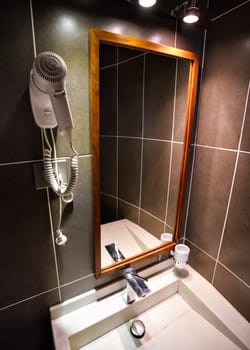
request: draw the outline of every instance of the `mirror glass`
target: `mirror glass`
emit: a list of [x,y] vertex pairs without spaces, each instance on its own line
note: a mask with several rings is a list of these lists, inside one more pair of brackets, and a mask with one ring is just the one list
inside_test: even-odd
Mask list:
[[194,96],[192,82],[194,75],[193,68],[196,57],[190,53],[160,45],[122,36],[99,31],[92,31],[92,45],[94,40],[95,44],[91,51],[91,71],[93,154],[94,185],[95,216],[95,255],[97,275],[139,260],[170,249],[178,240],[178,228],[183,200],[183,186],[186,174],[185,170],[187,159],[187,129],[191,122],[190,114]]

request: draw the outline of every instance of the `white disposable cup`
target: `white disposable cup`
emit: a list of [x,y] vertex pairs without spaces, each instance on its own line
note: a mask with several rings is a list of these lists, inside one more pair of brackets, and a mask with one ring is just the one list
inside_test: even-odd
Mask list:
[[187,245],[183,244],[177,244],[175,247],[174,254],[174,258],[176,263],[176,267],[178,267],[183,268],[187,262],[189,257],[190,249]]
[[161,241],[164,243],[168,242],[172,242],[173,240],[173,234],[171,233],[162,233],[161,236]]

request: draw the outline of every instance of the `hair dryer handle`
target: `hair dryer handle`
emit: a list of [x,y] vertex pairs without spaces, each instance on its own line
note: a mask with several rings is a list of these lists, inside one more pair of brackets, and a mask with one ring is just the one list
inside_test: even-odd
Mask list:
[[67,97],[66,90],[65,91],[64,89],[59,91],[55,91],[50,94],[51,101],[58,126],[61,134],[66,137],[66,138],[70,143],[72,140],[72,130],[74,126],[71,112],[68,99]]

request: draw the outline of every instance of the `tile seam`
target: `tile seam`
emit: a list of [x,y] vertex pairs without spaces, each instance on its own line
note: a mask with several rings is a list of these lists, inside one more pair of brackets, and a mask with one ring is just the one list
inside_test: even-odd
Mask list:
[[92,274],[89,274],[85,276],[79,278],[66,283],[61,284],[60,287],[63,288],[73,284],[91,277],[94,277],[94,273],[90,273]]
[[177,84],[178,70],[178,59],[176,59],[175,76],[174,95],[173,107],[172,118],[172,129],[171,138],[170,151],[169,164],[168,183],[167,194],[165,210],[165,217],[164,222],[165,220],[164,227],[164,232],[166,231],[168,215],[169,201],[170,194],[171,178],[172,172],[173,152],[173,145],[175,125],[176,107]]
[[234,7],[229,10],[226,11],[219,15],[214,17],[214,18],[211,19],[211,22],[213,22],[222,17],[223,17],[228,14],[245,5],[250,2],[250,0],[246,0],[248,1],[245,1],[242,3]]
[[142,118],[141,127],[142,125],[141,133],[142,137],[141,138],[141,153],[140,172],[140,180],[139,197],[138,224],[140,224],[141,219],[140,215],[142,200],[142,192],[143,166],[144,146],[144,124],[145,118],[144,120],[145,114],[144,115],[145,109],[145,74],[146,60],[146,56],[144,53],[143,62],[143,75],[142,94]]
[[50,292],[58,290],[58,287],[54,287],[56,288],[49,289],[43,292],[39,293],[27,298],[19,300],[20,301],[15,302],[0,308],[0,312],[12,307],[16,307],[15,306],[25,302],[39,297],[46,294],[50,293]]
[[204,67],[205,55],[206,42],[207,36],[207,29],[205,29],[204,34],[203,44],[202,59],[201,69],[200,82],[198,97],[199,99],[197,109],[197,118],[195,134],[194,143],[194,148],[192,158],[192,163],[191,167],[190,180],[187,197],[187,205],[185,218],[183,231],[183,235],[184,243],[186,238],[187,225],[189,214],[190,205],[192,188],[193,183],[194,167],[196,155],[196,148],[198,133],[199,115],[201,99],[202,87],[203,71]]
[[250,285],[242,279],[235,273],[220,261],[218,261],[218,264],[222,266],[224,268],[230,273],[243,284],[248,288],[250,288]]
[[[236,278],[247,287],[250,288],[249,284],[248,284],[235,273],[220,261],[218,261],[219,266],[220,265],[233,275]],[[200,247],[188,239],[186,237],[186,241],[192,245],[215,262],[216,262],[216,258],[215,258],[208,253]],[[191,249],[191,253],[192,255],[192,251]]]

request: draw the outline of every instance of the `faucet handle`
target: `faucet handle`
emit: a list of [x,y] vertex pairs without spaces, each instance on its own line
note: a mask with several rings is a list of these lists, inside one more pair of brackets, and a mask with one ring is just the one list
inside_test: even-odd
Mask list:
[[125,270],[124,268],[123,275],[124,277],[136,293],[139,297],[143,297],[150,293],[151,291],[146,284],[145,281],[147,281],[147,279],[137,274],[136,270],[133,268],[126,268]]

